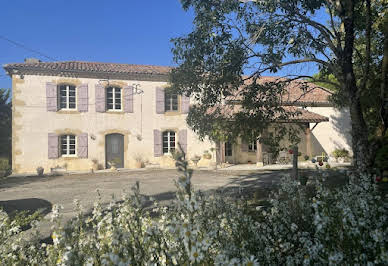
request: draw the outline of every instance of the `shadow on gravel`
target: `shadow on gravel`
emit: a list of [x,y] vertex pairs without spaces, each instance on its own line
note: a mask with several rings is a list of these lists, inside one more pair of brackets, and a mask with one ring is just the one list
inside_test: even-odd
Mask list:
[[52,205],[49,201],[37,198],[25,198],[27,199],[10,200],[4,201],[0,201],[0,208],[2,208],[10,217],[14,216],[17,212],[21,212],[23,211],[28,213],[26,214],[32,214],[37,211],[39,211],[44,215],[48,214],[51,210],[52,209]]

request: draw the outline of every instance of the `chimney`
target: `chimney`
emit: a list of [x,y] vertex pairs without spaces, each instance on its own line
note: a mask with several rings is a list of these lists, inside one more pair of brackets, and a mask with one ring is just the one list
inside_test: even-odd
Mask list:
[[24,61],[26,63],[39,63],[42,61],[36,58],[25,58]]

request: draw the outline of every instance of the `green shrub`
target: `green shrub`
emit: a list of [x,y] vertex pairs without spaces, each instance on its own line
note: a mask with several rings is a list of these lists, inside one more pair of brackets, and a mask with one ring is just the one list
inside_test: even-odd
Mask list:
[[[256,265],[260,264],[265,265],[388,265],[388,220],[387,215],[388,207],[381,199],[379,192],[369,176],[349,177],[349,183],[337,189],[330,189],[324,186],[322,181],[324,177],[317,174],[308,186],[302,186],[299,181],[286,176],[282,179],[278,191],[271,196],[268,206],[251,209],[244,200],[229,199],[222,193],[207,196],[193,189],[191,181],[193,171],[188,169],[182,153],[177,159],[177,165],[181,174],[176,183],[177,188],[176,199],[167,207],[156,206],[151,210],[146,208],[147,200],[140,192],[138,182],[133,188],[133,195],[124,195],[122,201],[110,204],[105,210],[100,203],[95,203],[92,214],[84,216],[79,202],[75,200],[75,209],[78,215],[63,227],[61,223],[60,206],[54,204],[51,216],[54,223],[52,236],[53,244],[42,245],[37,241],[25,242],[17,224],[12,224],[6,214],[0,211],[0,261],[5,265]],[[311,185],[315,195],[310,196]]]
[[385,145],[379,149],[376,154],[375,161],[375,165],[380,169],[387,169],[388,167],[388,145]]
[[0,171],[5,171],[9,169],[10,169],[10,165],[9,164],[8,159],[4,158],[0,158]]
[[336,159],[341,158],[347,158],[349,155],[349,151],[344,148],[342,149],[335,149],[332,153],[333,155]]

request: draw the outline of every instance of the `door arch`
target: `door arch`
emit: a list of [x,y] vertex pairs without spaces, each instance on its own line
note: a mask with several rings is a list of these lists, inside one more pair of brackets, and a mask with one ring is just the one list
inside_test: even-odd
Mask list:
[[114,163],[116,168],[123,168],[124,166],[124,135],[117,133],[112,133],[114,134],[109,134],[105,136],[105,159],[106,157],[105,165],[107,169],[110,168],[112,163]]

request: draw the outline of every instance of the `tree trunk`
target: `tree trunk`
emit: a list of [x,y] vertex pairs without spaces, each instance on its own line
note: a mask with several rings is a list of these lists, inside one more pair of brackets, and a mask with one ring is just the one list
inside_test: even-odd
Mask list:
[[345,13],[341,15],[344,25],[345,33],[344,48],[341,54],[340,63],[341,61],[342,79],[343,83],[342,85],[348,94],[350,99],[350,113],[352,129],[353,164],[358,173],[365,173],[371,164],[370,159],[370,154],[368,146],[368,130],[363,115],[360,99],[360,92],[356,82],[353,66],[354,40],[355,36],[354,27],[354,1],[346,1],[344,8]]
[[295,145],[292,150],[293,150],[293,157],[292,155],[293,160],[292,177],[293,178],[296,180],[298,180],[298,147],[299,146]]

